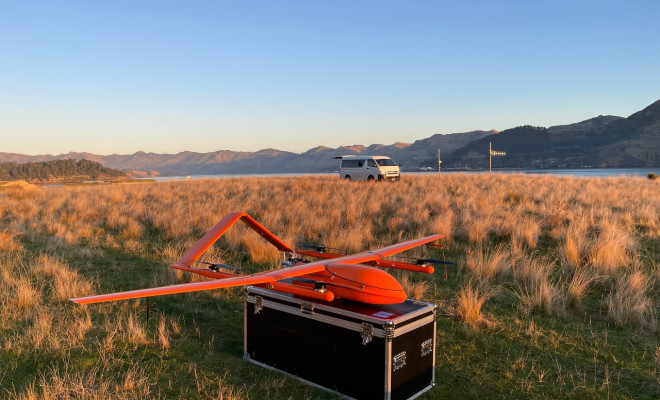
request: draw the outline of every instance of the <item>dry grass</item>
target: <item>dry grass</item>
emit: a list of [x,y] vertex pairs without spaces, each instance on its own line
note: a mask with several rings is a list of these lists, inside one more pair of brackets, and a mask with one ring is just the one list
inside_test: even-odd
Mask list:
[[528,314],[534,311],[540,311],[549,314],[557,314],[563,312],[564,307],[563,300],[556,285],[551,282],[550,278],[550,274],[553,268],[553,263],[542,258],[532,258],[525,256],[517,262],[514,271],[514,296],[518,299],[519,307],[523,313]]
[[[320,177],[216,180],[94,187],[54,188],[33,193],[29,198],[18,201],[10,197],[3,198],[3,209],[11,210],[10,221],[56,237],[71,245],[84,240],[106,243],[110,240],[126,241],[141,238],[148,229],[162,234],[169,242],[199,237],[228,212],[238,210],[247,212],[279,236],[295,240],[309,240],[354,251],[379,243],[391,243],[402,239],[443,232],[449,239],[487,245],[494,238],[508,238],[511,245],[525,249],[534,249],[542,237],[548,235],[562,243],[565,263],[574,266],[589,263],[606,268],[616,268],[627,261],[636,248],[636,229],[643,229],[647,235],[659,234],[658,206],[654,202],[659,196],[647,181],[630,178],[611,179],[606,190],[602,185],[603,180],[522,176],[474,175],[445,175],[441,177],[410,177],[396,185],[348,185],[332,177]],[[258,263],[273,255],[247,235],[227,235],[228,248],[244,251]],[[15,231],[3,234],[10,247],[18,244]]]
[[147,333],[145,327],[139,320],[136,314],[131,313],[124,317],[124,318],[121,322],[125,336],[127,342],[132,344],[136,346],[148,344]]
[[52,277],[53,280],[51,294],[54,299],[59,300],[65,300],[76,297],[81,297],[92,293],[92,286],[90,282],[81,278],[78,273],[67,266],[62,262],[52,257],[42,253],[38,258],[34,268],[40,270],[44,275]]
[[41,292],[35,288],[30,280],[25,278],[18,278],[14,283],[14,290],[13,297],[16,307],[21,310],[26,310],[32,307],[40,301],[41,297]]
[[243,390],[235,388],[225,383],[225,378],[216,376],[212,377],[207,377],[206,374],[195,369],[194,374],[198,398],[224,400],[239,400],[248,399],[248,397]]
[[488,288],[480,287],[477,283],[470,281],[466,281],[457,294],[456,299],[456,304],[454,314],[457,319],[470,326],[475,326],[481,323],[486,322],[482,314],[482,308],[485,303],[492,295],[492,291]]
[[161,317],[158,324],[157,331],[157,341],[163,349],[169,349],[170,345],[170,334],[167,328],[166,323],[167,322],[165,318]]
[[[523,314],[538,311],[556,316],[582,306],[594,286],[606,300],[607,317],[617,325],[655,328],[660,278],[656,251],[651,255],[650,268],[640,244],[660,239],[660,193],[655,182],[640,178],[593,179],[543,176],[446,174],[438,176],[410,176],[393,185],[365,185],[338,181],[337,177],[257,178],[38,189],[10,188],[0,199],[0,349],[19,359],[37,351],[64,359],[72,350],[93,349],[101,367],[122,371],[116,380],[91,367],[85,374],[64,369],[47,370],[22,389],[1,393],[12,398],[146,398],[159,396],[135,371],[136,365],[117,360],[117,353],[144,348],[159,354],[173,353],[179,335],[190,335],[181,321],[162,316],[149,328],[133,302],[113,309],[71,307],[65,299],[99,291],[94,282],[94,263],[110,254],[119,253],[157,263],[170,264],[229,211],[245,211],[288,243],[316,243],[356,252],[434,233],[443,233],[461,258],[464,252],[468,278],[460,288],[429,284],[428,276],[416,275],[400,279],[410,297],[444,296],[452,301],[455,317],[470,327],[484,323],[483,306],[503,287],[512,287],[519,307],[511,312]],[[248,260],[265,268],[276,266],[281,255],[250,230],[234,227],[206,255],[208,261],[243,264]],[[198,374],[196,381],[200,398],[248,398],[245,392],[217,381],[216,376]],[[144,278],[143,286],[174,283],[183,278],[165,267],[162,273]],[[538,255],[557,257],[554,263]],[[631,263],[644,272],[631,270]],[[227,291],[207,295],[219,296]]]
[[80,341],[92,327],[91,317],[85,308],[72,309],[61,301],[79,293],[90,293],[92,285],[63,263],[43,254],[24,262],[22,257],[12,256],[0,256],[0,329],[6,329],[5,335],[0,335],[0,348],[14,351],[20,354],[31,349],[62,350],[79,345]]
[[121,375],[123,376],[118,383],[101,369],[97,367],[93,367],[83,373],[74,373],[68,372],[68,365],[60,369],[51,368],[44,372],[23,391],[11,390],[3,394],[7,399],[16,400],[59,399],[136,399],[151,399],[153,394],[149,383],[150,377],[145,375],[138,365],[133,365]]
[[568,278],[565,284],[566,288],[566,306],[570,308],[578,307],[587,293],[590,287],[599,280],[595,273],[587,269],[578,269]]
[[606,275],[613,275],[619,267],[628,265],[632,259],[631,255],[635,252],[636,242],[631,232],[629,232],[627,227],[621,225],[610,221],[602,221],[600,225],[598,234],[593,240],[588,259],[591,265]]
[[611,292],[606,301],[609,318],[618,326],[633,326],[641,329],[650,327],[654,329],[656,316],[653,309],[653,304],[651,299],[648,294],[651,283],[649,277],[640,271],[635,271],[628,275],[622,275],[618,277]]
[[550,315],[554,314],[561,313],[563,309],[563,305],[559,300],[557,288],[547,278],[530,285],[517,285],[514,293],[519,302],[519,307],[522,312],[526,314],[536,311],[544,312]]
[[425,280],[419,281],[413,281],[409,274],[402,274],[399,282],[403,288],[405,293],[411,298],[416,300],[420,300],[424,298],[427,291],[429,290],[430,286],[429,282]]
[[511,261],[508,250],[501,246],[484,248],[481,244],[467,250],[466,256],[465,267],[481,284],[486,284],[503,282],[508,276],[511,271]]
[[16,238],[17,236],[17,232],[6,230],[2,230],[4,231],[0,231],[0,251],[10,252],[17,251],[22,249],[22,247]]
[[559,247],[560,256],[562,261],[562,264],[567,271],[573,271],[577,268],[585,264],[588,248],[588,243],[587,228],[583,218],[577,222],[572,224],[567,228]]

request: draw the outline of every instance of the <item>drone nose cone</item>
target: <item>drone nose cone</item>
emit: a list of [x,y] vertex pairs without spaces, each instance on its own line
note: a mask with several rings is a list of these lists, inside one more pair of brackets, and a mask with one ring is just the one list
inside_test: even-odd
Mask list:
[[346,287],[352,288],[350,295],[344,292],[342,297],[371,304],[394,304],[404,302],[407,297],[404,290],[396,279],[386,272],[376,268],[358,265],[338,264],[330,264],[325,267],[327,271],[332,277],[332,283]]

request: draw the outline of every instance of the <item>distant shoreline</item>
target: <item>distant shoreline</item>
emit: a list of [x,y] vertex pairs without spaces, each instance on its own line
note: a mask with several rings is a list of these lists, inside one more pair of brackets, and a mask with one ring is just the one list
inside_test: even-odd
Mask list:
[[[654,168],[594,168],[564,169],[493,169],[492,173],[503,174],[514,174],[519,173],[533,175],[545,175],[587,177],[601,177],[634,176],[646,177],[650,173],[660,174],[660,167]],[[210,174],[190,175],[162,176],[154,177],[136,178],[135,181],[151,181],[162,182],[182,180],[219,179],[248,178],[281,177],[324,176],[339,176],[337,172],[311,172],[307,173],[286,173],[264,174]],[[402,176],[410,175],[457,174],[477,174],[490,173],[486,170],[453,170],[444,170],[439,173],[436,171],[416,171],[402,172]]]

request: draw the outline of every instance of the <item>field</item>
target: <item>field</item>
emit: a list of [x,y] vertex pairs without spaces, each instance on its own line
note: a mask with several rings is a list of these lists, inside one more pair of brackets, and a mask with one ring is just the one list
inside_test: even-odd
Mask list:
[[[148,323],[143,299],[78,307],[67,300],[71,297],[169,284],[192,279],[167,267],[229,211],[245,211],[287,243],[316,243],[356,252],[434,233],[446,234],[445,250],[427,250],[426,255],[458,261],[459,267],[438,268],[434,275],[392,273],[404,284],[409,296],[437,303],[439,310],[436,356],[436,386],[421,399],[552,399],[556,398],[605,399],[660,399],[660,182],[641,177],[589,178],[488,174],[405,176],[398,184],[345,182],[333,177],[253,178],[43,188],[17,184],[0,186],[0,399],[136,399],[146,398],[255,399],[333,399],[333,395],[243,361],[242,289],[218,290],[152,298]],[[277,267],[282,256],[253,232],[237,224],[205,256],[206,260],[241,266],[246,273]]]

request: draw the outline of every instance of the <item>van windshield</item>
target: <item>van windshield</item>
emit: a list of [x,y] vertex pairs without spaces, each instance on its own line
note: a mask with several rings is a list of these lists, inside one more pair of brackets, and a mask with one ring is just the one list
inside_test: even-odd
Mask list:
[[377,159],[376,162],[377,162],[379,166],[396,166],[396,163],[391,159]]

